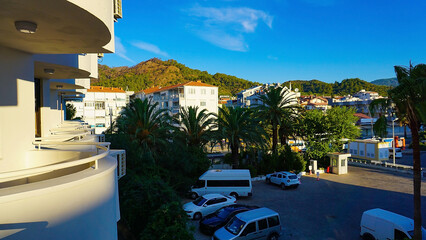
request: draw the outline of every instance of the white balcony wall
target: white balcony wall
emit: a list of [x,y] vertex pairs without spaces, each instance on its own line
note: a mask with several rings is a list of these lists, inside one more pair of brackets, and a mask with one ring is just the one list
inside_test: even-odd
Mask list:
[[33,149],[32,142],[35,132],[34,90],[34,63],[32,55],[23,52],[0,46],[0,129],[0,143],[0,173],[15,170],[17,170],[24,160],[27,151]]
[[117,231],[116,224],[119,219],[116,164],[116,159],[109,157],[99,160],[99,166],[96,170],[91,168],[58,178],[0,189],[0,221],[2,225],[0,232],[0,238],[15,239],[57,239],[68,240],[81,239],[85,240],[94,239],[117,239]]
[[210,112],[217,114],[218,112],[218,87],[210,87],[188,86],[184,86],[184,98],[180,100],[180,106],[182,107],[197,106],[201,109],[206,109]]
[[[81,69],[85,70],[89,72],[90,72],[90,78],[98,78],[98,59],[97,54],[78,54],[78,68]],[[89,87],[85,87],[87,88],[90,88],[90,81],[89,83]]]

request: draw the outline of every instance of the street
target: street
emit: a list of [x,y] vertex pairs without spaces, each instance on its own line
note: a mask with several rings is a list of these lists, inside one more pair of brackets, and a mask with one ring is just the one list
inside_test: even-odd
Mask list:
[[[296,189],[281,190],[278,186],[269,185],[264,182],[253,182],[253,197],[238,199],[237,203],[267,207],[279,212],[284,230],[281,239],[355,239],[359,240],[359,226],[362,213],[366,210],[374,208],[382,208],[412,218],[413,214],[412,183],[412,175],[407,175],[374,169],[363,168],[350,166],[348,175],[321,174],[319,182],[314,176],[302,176],[302,184]],[[197,240],[210,239],[210,237],[202,234],[198,231],[198,221],[190,221],[196,229],[194,235]],[[426,181],[422,180],[422,206],[426,207]],[[426,211],[422,211],[423,225],[426,220]]]

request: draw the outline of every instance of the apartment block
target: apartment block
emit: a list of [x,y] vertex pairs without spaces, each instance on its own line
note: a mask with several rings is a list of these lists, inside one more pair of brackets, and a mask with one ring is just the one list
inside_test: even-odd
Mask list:
[[118,179],[125,174],[125,151],[111,151],[109,143],[104,142],[104,136],[95,134],[93,129],[83,121],[64,121],[65,103],[68,99],[76,99],[83,96],[82,91],[90,86],[90,79],[97,78],[98,59],[99,53],[112,53],[114,49],[114,22],[121,17],[121,0],[72,0],[47,0],[41,1],[21,0],[19,1],[2,1],[0,11],[1,24],[0,55],[0,155],[0,239],[11,239],[117,239],[117,222],[120,218],[118,194]]

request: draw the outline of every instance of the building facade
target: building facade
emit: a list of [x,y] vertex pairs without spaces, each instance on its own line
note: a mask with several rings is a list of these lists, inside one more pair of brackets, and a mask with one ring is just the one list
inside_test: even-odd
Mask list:
[[205,109],[209,112],[217,114],[218,112],[218,87],[197,81],[197,82],[193,81],[166,87],[154,87],[135,93],[135,98],[148,99],[154,103],[158,103],[158,108],[163,109],[168,109],[172,115],[179,113],[180,108],[186,108],[190,106],[197,107],[201,109]]
[[89,87],[91,78],[97,78],[97,62],[99,53],[112,53],[114,49],[114,21],[121,16],[120,1],[106,0],[76,1],[54,0],[37,1],[24,0],[20,1],[3,1],[0,10],[0,31],[3,35],[0,39],[0,137],[0,227],[0,238],[13,239],[117,239],[117,222],[120,218],[118,195],[118,178],[124,174],[124,168],[118,169],[118,161],[123,168],[125,159],[122,151],[112,151],[102,135],[95,135],[92,129],[83,122],[64,120],[65,103],[67,99],[80,97],[80,90]]
[[75,117],[79,118],[95,129],[95,134],[100,134],[109,128],[119,115],[122,109],[129,101],[129,96],[134,93],[131,91],[125,91],[120,88],[113,88],[98,86],[92,86],[88,89],[84,91],[84,97],[80,100],[66,102],[72,104],[76,109],[76,113]]

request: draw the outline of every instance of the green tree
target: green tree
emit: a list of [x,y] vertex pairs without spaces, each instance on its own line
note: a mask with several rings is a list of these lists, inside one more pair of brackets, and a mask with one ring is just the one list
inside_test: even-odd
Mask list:
[[146,99],[142,100],[137,98],[133,100],[123,109],[121,114],[117,119],[114,127],[114,131],[119,134],[127,134],[131,141],[137,143],[144,151],[155,152],[165,147],[169,144],[171,130],[173,129],[170,124],[171,120],[166,109],[157,109],[158,103],[153,104]]
[[185,140],[186,144],[191,147],[194,146],[204,146],[213,139],[213,130],[216,126],[216,120],[217,116],[213,113],[209,113],[206,108],[200,111],[199,112],[199,108],[190,106],[186,109],[182,107],[180,112],[174,119],[174,123],[179,126],[179,130],[181,134]]
[[259,96],[259,100],[263,103],[257,107],[257,109],[262,119],[269,123],[272,127],[272,151],[275,152],[277,151],[278,141],[278,129],[280,125],[284,125],[286,123],[282,120],[289,116],[295,114],[295,112],[297,101],[294,94],[290,92],[287,88],[285,89],[282,87],[272,87],[266,90],[266,94]]
[[264,146],[265,142],[265,138],[266,134],[264,130],[259,124],[260,120],[253,114],[251,109],[238,107],[234,108],[225,106],[224,108],[219,108],[219,112],[220,112],[218,120],[219,134],[222,138],[226,139],[231,149],[232,156],[232,160],[234,167],[239,167],[239,151],[242,142],[248,145]]
[[396,105],[397,111],[407,117],[409,126],[412,133],[413,157],[413,177],[414,199],[414,239],[420,240],[422,237],[421,226],[422,228],[421,205],[421,169],[420,156],[419,133],[421,123],[426,123],[426,64],[419,64],[413,67],[410,62],[410,67],[394,66],[399,85],[393,89],[389,91],[389,96]]
[[387,98],[383,98],[381,99],[374,99],[369,105],[369,110],[371,114],[371,117],[374,117],[377,113],[379,117],[373,127],[374,133],[378,136],[383,138],[387,136],[387,120],[385,116],[385,115],[389,113],[391,108],[391,100]]
[[74,119],[76,112],[76,108],[72,105],[74,104],[68,103],[66,105],[66,120],[70,120]]

